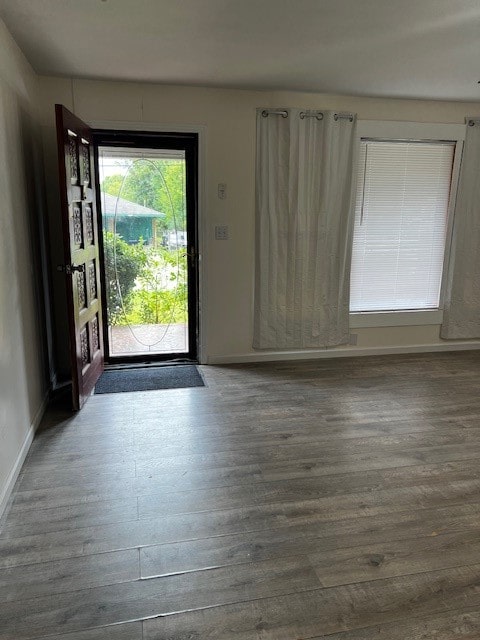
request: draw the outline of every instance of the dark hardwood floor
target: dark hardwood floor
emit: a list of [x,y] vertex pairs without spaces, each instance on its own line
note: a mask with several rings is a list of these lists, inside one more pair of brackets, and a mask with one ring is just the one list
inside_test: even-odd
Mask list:
[[480,351],[203,368],[207,388],[93,396],[79,415],[50,411],[25,463],[0,532],[0,640],[46,639],[59,640],[442,640],[480,639]]

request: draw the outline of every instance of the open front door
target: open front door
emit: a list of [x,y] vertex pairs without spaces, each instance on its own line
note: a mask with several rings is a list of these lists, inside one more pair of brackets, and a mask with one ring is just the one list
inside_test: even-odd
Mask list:
[[61,105],[56,105],[56,118],[61,204],[65,264],[59,268],[65,272],[67,294],[72,380],[73,409],[78,410],[83,406],[103,370],[103,340],[99,261],[99,235],[96,211],[95,184],[93,167],[94,157],[91,131],[88,126]]

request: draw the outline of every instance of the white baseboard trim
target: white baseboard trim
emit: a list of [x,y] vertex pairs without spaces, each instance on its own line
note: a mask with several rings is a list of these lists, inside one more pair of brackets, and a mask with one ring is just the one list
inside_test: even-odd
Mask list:
[[206,363],[211,365],[220,364],[267,362],[294,360],[306,360],[330,358],[402,354],[428,352],[474,350],[480,350],[480,341],[464,342],[442,344],[438,343],[404,346],[374,347],[366,348],[330,348],[319,350],[260,352],[243,354],[236,354],[221,356],[209,356]]
[[47,407],[49,396],[48,391],[44,397],[40,406],[36,413],[27,433],[22,446],[4,487],[0,492],[0,521],[6,510],[8,503],[17,479],[19,475],[37,430]]

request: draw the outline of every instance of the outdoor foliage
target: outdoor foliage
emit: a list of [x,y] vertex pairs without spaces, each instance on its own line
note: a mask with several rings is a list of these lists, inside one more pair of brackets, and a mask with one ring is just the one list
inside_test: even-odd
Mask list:
[[128,319],[131,324],[158,324],[186,322],[187,289],[186,284],[186,261],[184,249],[170,250],[161,247],[147,251],[147,262],[137,280],[137,289],[133,294],[131,312]]
[[118,235],[108,232],[104,232],[105,266],[108,316],[110,325],[143,324],[158,324],[186,322],[187,291],[186,282],[186,262],[183,249],[170,251],[164,248],[145,247],[142,242],[135,245],[129,245]]
[[140,275],[147,262],[147,254],[142,243],[135,245],[128,245],[119,235],[104,231],[104,244],[106,287],[107,303],[109,324],[125,324],[125,318],[122,305],[123,298],[123,306],[128,310],[131,294],[135,285],[136,278]]
[[133,295],[131,303],[131,310],[128,315],[131,324],[135,325],[142,324],[160,324],[179,323],[186,322],[186,311],[185,307],[186,297],[186,289],[184,285],[178,287],[175,291],[171,290],[161,291],[150,291],[142,290],[136,291]]

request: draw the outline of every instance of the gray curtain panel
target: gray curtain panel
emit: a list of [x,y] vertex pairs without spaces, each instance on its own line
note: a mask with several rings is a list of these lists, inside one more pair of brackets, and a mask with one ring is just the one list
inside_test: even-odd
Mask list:
[[474,126],[467,126],[466,138],[460,174],[453,228],[449,265],[445,275],[446,280],[444,286],[444,318],[440,336],[446,339],[465,339],[480,338],[480,122],[475,122]]
[[356,118],[339,118],[332,112],[312,112],[295,109],[285,110],[287,117],[258,109],[257,114],[256,220],[256,275],[253,347],[259,349],[319,348],[347,343],[349,338],[349,284],[354,213],[353,208],[353,169],[356,144]]

